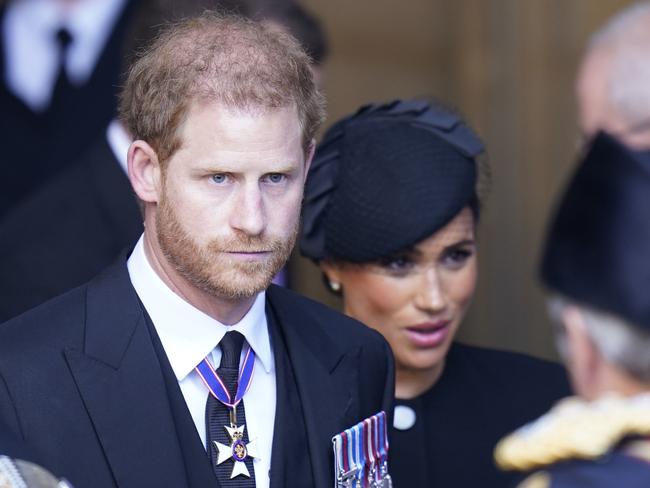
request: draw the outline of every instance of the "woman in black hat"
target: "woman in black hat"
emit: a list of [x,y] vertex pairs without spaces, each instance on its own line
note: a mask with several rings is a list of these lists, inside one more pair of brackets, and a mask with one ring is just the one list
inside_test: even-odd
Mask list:
[[476,225],[479,217],[480,203],[477,189],[480,169],[477,159],[484,149],[476,136],[456,115],[423,101],[399,102],[362,107],[357,113],[336,123],[327,133],[316,154],[306,186],[303,223],[300,245],[302,253],[320,264],[329,289],[343,296],[344,312],[382,333],[391,346],[396,360],[396,405],[389,460],[395,486],[439,486],[443,487],[506,486],[513,475],[498,472],[492,461],[492,449],[499,438],[526,419],[533,419],[570,390],[560,366],[517,354],[466,346],[453,341],[473,295],[477,273]]

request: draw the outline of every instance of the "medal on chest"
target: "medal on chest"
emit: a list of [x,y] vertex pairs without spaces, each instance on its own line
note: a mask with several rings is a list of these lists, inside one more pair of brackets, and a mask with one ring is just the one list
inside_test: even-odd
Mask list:
[[217,466],[228,460],[233,459],[234,463],[231,475],[231,479],[239,475],[251,477],[245,462],[248,457],[254,458],[258,457],[254,440],[246,444],[244,440],[244,433],[245,425],[239,426],[232,422],[230,427],[224,426],[230,438],[230,444],[228,445],[213,441],[214,447],[218,450]]
[[229,439],[229,445],[214,441],[212,446],[217,452],[216,464],[219,465],[231,459],[233,463],[233,468],[230,478],[234,478],[239,475],[250,477],[250,473],[245,463],[248,458],[259,459],[256,446],[255,439],[247,443],[244,441],[245,423],[238,427],[236,410],[238,405],[250,386],[253,372],[255,355],[251,348],[247,347],[244,361],[239,373],[238,384],[235,398],[232,399],[222,380],[206,358],[195,369],[211,394],[230,410],[230,425],[223,425]]

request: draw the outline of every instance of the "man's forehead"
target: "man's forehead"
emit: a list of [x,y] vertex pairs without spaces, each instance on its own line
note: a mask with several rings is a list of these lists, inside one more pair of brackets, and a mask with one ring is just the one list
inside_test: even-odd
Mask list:
[[273,161],[287,163],[300,161],[303,155],[302,132],[295,106],[288,106],[275,108],[255,107],[232,108],[215,102],[202,104],[194,102],[186,118],[179,128],[179,139],[180,145],[177,151],[179,157],[190,153],[195,165],[232,162],[253,159],[261,163]]
[[293,102],[271,106],[252,102],[248,102],[239,104],[232,103],[211,97],[194,97],[189,106],[188,114],[189,116],[200,111],[209,110],[224,117],[235,118],[257,118],[271,115],[281,113],[293,114],[298,121],[299,115],[297,105]]
[[282,131],[285,137],[299,136],[302,130],[297,108],[293,105],[274,107],[266,107],[258,105],[253,105],[238,107],[216,102],[193,102],[184,121],[179,128],[181,133],[186,137],[198,130],[218,130],[222,137],[228,138],[231,136],[237,139],[246,134],[254,136],[254,132],[264,131],[270,134],[274,131]]

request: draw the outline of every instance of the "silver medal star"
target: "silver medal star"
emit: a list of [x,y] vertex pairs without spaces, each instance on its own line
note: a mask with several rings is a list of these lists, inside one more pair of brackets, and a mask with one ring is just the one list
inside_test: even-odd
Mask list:
[[233,459],[234,463],[232,472],[230,478],[234,478],[240,474],[250,478],[250,474],[245,463],[247,457],[260,459],[256,448],[255,439],[245,444],[243,440],[244,434],[245,424],[239,427],[232,427],[224,426],[231,440],[230,445],[227,445],[214,441],[213,442],[218,451],[217,466],[229,459]]

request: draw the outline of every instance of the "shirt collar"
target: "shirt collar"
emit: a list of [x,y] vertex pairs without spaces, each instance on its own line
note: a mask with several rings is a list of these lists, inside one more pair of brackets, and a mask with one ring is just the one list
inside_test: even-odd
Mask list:
[[141,237],[128,260],[127,265],[131,281],[139,297],[152,320],[178,382],[182,380],[206,357],[211,353],[229,330],[236,330],[242,333],[253,350],[267,373],[272,370],[273,362],[265,310],[265,292],[259,293],[250,309],[239,323],[229,326],[225,325],[207,315],[183,299],[169,288],[156,273],[150,264],[144,250],[143,236]]

